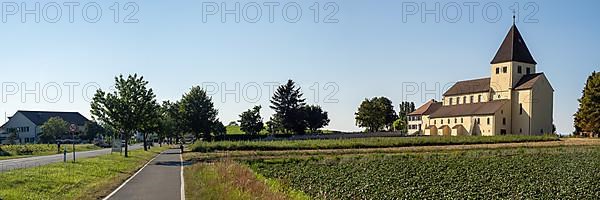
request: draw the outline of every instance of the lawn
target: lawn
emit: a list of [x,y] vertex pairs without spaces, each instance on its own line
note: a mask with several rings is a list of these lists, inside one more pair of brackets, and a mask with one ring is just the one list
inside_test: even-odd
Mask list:
[[[57,146],[54,144],[28,144],[26,145],[4,145],[0,146],[0,160],[19,158],[25,157],[38,156],[50,155],[57,154]],[[84,151],[97,150],[102,148],[92,144],[77,144],[75,148],[78,152]],[[65,145],[61,145],[61,152],[66,145],[67,148],[67,152],[72,152],[72,145],[68,144],[63,144]]]
[[245,161],[258,174],[277,181],[284,186],[299,190],[315,199],[485,199],[597,199],[600,193],[596,186],[600,184],[600,174],[597,169],[600,164],[600,146],[573,146],[571,147],[536,148],[520,148],[485,150],[474,150],[430,153],[376,154],[361,156],[339,156],[313,157],[304,159],[294,158]]
[[18,199],[98,199],[105,196],[157,154],[167,148],[156,147],[147,152],[140,150],[135,150],[130,152],[130,157],[126,158],[118,154],[112,154],[91,158],[82,159],[74,163],[56,163],[38,167],[14,170],[6,172],[0,173],[0,199],[7,200]]
[[514,143],[517,142],[553,141],[558,140],[556,136],[547,135],[543,136],[530,136],[509,135],[505,136],[473,136],[451,137],[396,137],[374,138],[338,139],[324,140],[292,140],[270,141],[229,141],[207,142],[200,141],[190,147],[191,151],[200,152],[226,151],[239,150],[299,150],[322,149],[344,149],[367,148],[380,148],[395,147],[418,146],[443,145],[472,144]]

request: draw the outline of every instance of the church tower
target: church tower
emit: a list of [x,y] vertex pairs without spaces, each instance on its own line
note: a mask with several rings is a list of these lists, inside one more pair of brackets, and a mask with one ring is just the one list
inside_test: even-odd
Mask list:
[[513,24],[497,52],[491,63],[491,77],[490,81],[491,93],[491,99],[495,100],[498,99],[511,99],[511,92],[512,90],[518,82],[524,75],[536,73],[536,62],[529,51],[525,42],[515,24]]

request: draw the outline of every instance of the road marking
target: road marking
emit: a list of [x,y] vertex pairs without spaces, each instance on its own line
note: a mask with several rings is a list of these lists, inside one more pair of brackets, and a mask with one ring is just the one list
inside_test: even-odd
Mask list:
[[111,198],[113,196],[121,189],[130,181],[137,175],[150,163],[156,159],[156,158],[162,154],[162,152],[161,152],[149,161],[141,168],[132,176],[123,183],[116,189],[106,197],[104,198],[103,199],[103,200],[107,200]]
[[181,169],[180,174],[181,180],[180,197],[181,200],[185,200],[185,191],[184,176],[184,172],[183,157],[182,159],[183,152],[181,152],[180,157],[181,165]]

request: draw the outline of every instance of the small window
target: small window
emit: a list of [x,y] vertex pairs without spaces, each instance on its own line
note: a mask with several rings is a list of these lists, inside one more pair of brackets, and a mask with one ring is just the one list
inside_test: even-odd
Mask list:
[[502,69],[503,73],[507,73],[507,67],[503,67]]
[[530,74],[531,72],[530,68],[528,66],[526,69],[526,74]]
[[463,99],[463,104],[467,104],[466,103],[467,99],[466,101],[466,96],[464,96]]
[[457,118],[455,118],[454,121],[454,123],[457,123]]
[[478,102],[482,102],[482,96],[480,95],[478,95]]
[[520,127],[519,132],[522,133],[522,129]]
[[500,68],[498,67],[496,67],[496,74],[499,74],[500,72]]
[[487,124],[490,125],[490,118],[488,116],[487,120]]
[[450,119],[447,119],[448,124],[450,124]]
[[520,115],[524,114],[523,113],[523,108],[522,103],[519,104],[520,108]]
[[518,66],[517,70],[520,75],[522,72],[522,66]]
[[463,123],[463,118],[461,118],[461,123]]
[[470,96],[470,103],[474,103],[474,96]]
[[503,118],[503,122],[502,120],[503,125],[506,125],[506,118]]
[[449,104],[452,105],[453,105],[453,98],[450,98],[449,100]]
[[434,124],[436,124],[436,120],[434,120]]
[[441,121],[441,124],[444,124],[444,120],[443,119],[439,121]]

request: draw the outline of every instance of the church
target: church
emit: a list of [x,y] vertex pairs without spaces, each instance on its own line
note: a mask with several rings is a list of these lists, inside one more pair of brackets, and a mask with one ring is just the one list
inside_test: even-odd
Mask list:
[[513,24],[490,64],[490,77],[460,81],[456,83],[444,93],[441,101],[431,100],[409,114],[408,119],[409,134],[418,135],[440,135],[447,136],[478,135],[487,136],[513,134],[522,135],[539,135],[554,132],[553,117],[553,94],[554,90],[544,73],[536,71],[536,63],[516,25]]

